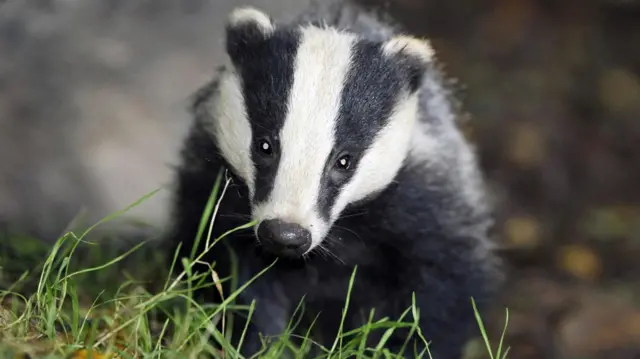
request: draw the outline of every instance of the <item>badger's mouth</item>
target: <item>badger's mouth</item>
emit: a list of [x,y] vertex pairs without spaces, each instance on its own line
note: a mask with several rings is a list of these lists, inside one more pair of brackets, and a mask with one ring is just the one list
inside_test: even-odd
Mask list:
[[265,250],[280,257],[295,258],[300,257],[309,251],[312,245],[312,236],[310,231],[298,224],[278,219],[269,219],[261,221],[257,226],[256,234],[261,244]]

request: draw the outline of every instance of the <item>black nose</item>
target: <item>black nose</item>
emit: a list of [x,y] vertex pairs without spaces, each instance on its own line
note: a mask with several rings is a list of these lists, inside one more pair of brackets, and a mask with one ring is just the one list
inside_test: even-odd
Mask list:
[[258,228],[257,235],[265,248],[277,255],[290,256],[300,256],[308,250],[311,244],[311,235],[309,231],[297,224],[287,222],[277,219],[269,219],[261,222]]

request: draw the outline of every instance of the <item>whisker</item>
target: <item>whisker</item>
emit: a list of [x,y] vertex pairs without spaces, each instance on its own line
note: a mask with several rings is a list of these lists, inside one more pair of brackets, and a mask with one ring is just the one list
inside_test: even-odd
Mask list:
[[[318,248],[322,253],[327,255],[329,259],[330,258],[334,259],[344,265],[346,264],[339,256],[334,253],[326,246],[322,244],[318,246]],[[329,244],[332,244],[337,243],[336,239],[331,237],[332,236],[327,236],[327,237]]]
[[364,211],[358,212],[350,213],[342,215],[338,217],[337,221],[341,219],[354,217],[364,215],[368,213],[370,211],[366,210],[362,210]]
[[329,257],[326,248],[325,248],[321,245],[319,245],[316,251],[313,251],[318,255],[325,259],[329,259]]
[[323,259],[327,259],[324,253],[321,248],[317,247],[312,250],[302,255],[302,259],[306,262],[307,257],[315,256],[317,258],[319,257]]
[[322,247],[319,247],[317,253],[320,256],[324,259],[327,260],[332,259],[332,257],[326,248]]

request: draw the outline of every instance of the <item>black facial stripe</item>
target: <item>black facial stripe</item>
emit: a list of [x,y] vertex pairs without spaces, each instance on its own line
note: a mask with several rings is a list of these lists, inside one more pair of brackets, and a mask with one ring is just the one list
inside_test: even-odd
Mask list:
[[[383,54],[382,47],[380,43],[361,40],[354,45],[351,64],[345,82],[341,97],[341,106],[335,130],[335,142],[337,147],[327,161],[326,168],[322,179],[318,207],[321,215],[328,220],[330,212],[341,189],[350,179],[358,165],[362,155],[373,142],[377,134],[387,123],[399,96],[407,86],[399,65]],[[332,176],[332,167],[342,151],[346,151],[352,155],[352,170],[341,176]]]
[[[272,136],[277,136],[283,126],[287,111],[287,106],[289,95],[293,82],[295,60],[300,38],[299,32],[289,29],[278,29],[267,40],[254,44],[241,55],[243,61],[238,70],[242,79],[245,103],[253,137],[252,157],[256,170],[254,203],[264,201],[269,195],[272,190],[279,163],[279,146],[277,142]],[[275,157],[265,162],[255,145],[255,141],[263,137],[268,137],[273,147]]]

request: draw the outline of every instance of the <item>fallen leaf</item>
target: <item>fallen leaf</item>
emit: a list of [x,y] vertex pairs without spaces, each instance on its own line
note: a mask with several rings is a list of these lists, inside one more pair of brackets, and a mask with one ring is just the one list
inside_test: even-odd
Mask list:
[[560,266],[566,271],[582,279],[592,280],[597,278],[600,274],[602,270],[602,264],[600,259],[592,249],[582,245],[569,245],[560,249]]
[[532,247],[538,244],[540,240],[540,225],[538,220],[531,216],[522,216],[518,217],[513,217],[507,220],[504,225],[504,229],[505,235],[509,243],[518,247]]
[[82,349],[73,353],[69,359],[86,359],[90,358],[95,359],[119,359],[119,356],[117,356],[113,354],[106,354],[100,353],[92,350],[90,351],[85,350],[87,349]]

